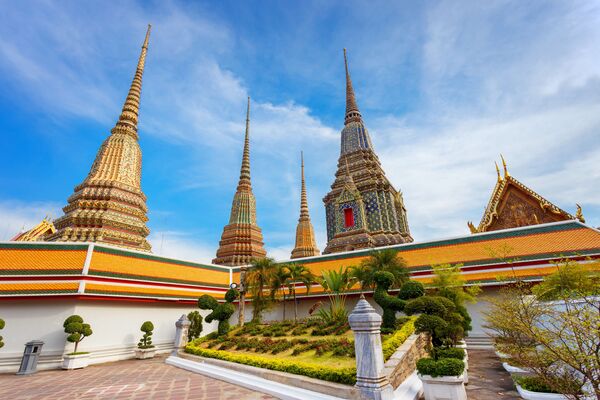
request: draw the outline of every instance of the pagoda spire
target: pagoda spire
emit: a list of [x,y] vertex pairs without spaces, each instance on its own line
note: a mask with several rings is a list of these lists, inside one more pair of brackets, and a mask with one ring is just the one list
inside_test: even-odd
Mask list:
[[250,143],[249,139],[250,121],[250,97],[248,97],[247,102],[246,124],[245,131],[245,135],[243,152],[242,161],[238,186],[238,190],[241,188],[251,188],[250,161]]
[[149,41],[151,25],[148,26],[134,77],[118,120],[110,134],[105,140],[98,151],[89,173],[82,183],[74,188],[74,193],[67,199],[68,203],[63,209],[64,215],[53,222],[57,231],[48,237],[47,241],[99,242],[139,250],[150,251],[151,247],[146,238],[148,234],[146,197],[141,189],[142,155],[138,140],[138,118],[143,74]]
[[291,256],[292,259],[319,255],[320,251],[317,247],[313,227],[310,220],[307,196],[304,171],[303,151],[301,153],[301,190],[300,215],[296,231],[295,247],[292,251]]
[[142,84],[142,79],[143,75],[151,28],[149,23],[142,47],[137,66],[130,88],[117,123],[111,132],[113,133],[124,133],[132,135],[137,139],[138,121]]
[[216,257],[213,261],[214,264],[233,266],[249,264],[252,260],[266,257],[261,229],[257,226],[256,213],[256,201],[252,191],[250,173],[250,140],[249,136],[250,126],[250,97],[248,97],[244,143],[239,181],[234,196],[230,215],[229,224],[224,227]]
[[345,70],[346,82],[346,104],[345,121],[345,125],[351,122],[356,121],[361,121],[362,119],[356,100],[354,90],[353,88],[348,66],[347,53],[345,48],[343,49],[344,55]]

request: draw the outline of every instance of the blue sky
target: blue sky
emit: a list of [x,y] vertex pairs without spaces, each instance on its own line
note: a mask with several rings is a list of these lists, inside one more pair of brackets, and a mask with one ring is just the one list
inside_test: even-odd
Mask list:
[[345,108],[342,48],[346,47],[359,106],[388,177],[404,194],[411,229],[416,241],[467,234],[467,220],[479,221],[495,182],[494,162],[504,153],[512,175],[571,213],[579,202],[590,225],[600,226],[600,3],[596,1],[477,1],[369,2],[335,1],[110,2],[46,1],[1,1],[0,6],[0,133],[2,137],[0,169],[0,240],[5,240],[49,214],[57,218],[74,186],[84,179],[101,144],[116,121],[131,81],[147,23],[153,24],[144,80],[140,118],[140,139],[143,155],[142,187],[148,198],[150,237],[155,253],[208,262],[214,255],[222,229],[227,222],[240,166],[245,114],[245,97],[252,96],[251,137],[252,177],[260,224],[270,256],[286,258],[291,250],[299,211],[299,152],[304,149],[311,215],[321,250],[326,245],[323,199],[333,181]]

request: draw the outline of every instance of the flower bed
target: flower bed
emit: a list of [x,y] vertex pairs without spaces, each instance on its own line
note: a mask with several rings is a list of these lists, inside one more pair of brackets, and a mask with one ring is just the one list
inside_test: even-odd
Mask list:
[[[219,359],[274,370],[303,375],[328,381],[354,385],[356,378],[356,372],[353,335],[346,324],[322,326],[314,321],[306,321],[296,325],[287,322],[264,325],[247,325],[242,328],[233,329],[226,335],[217,336],[210,335],[193,341],[187,345],[185,351],[191,354]],[[389,358],[414,330],[413,318],[392,334],[383,336],[384,355]]]

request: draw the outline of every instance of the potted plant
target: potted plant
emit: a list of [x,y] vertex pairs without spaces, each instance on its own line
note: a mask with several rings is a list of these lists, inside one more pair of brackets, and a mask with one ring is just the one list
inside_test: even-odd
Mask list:
[[517,390],[523,399],[528,400],[567,400],[568,397],[555,391],[551,388],[541,379],[537,376],[515,376],[515,383]]
[[64,332],[68,334],[67,339],[68,342],[74,343],[74,352],[64,355],[62,369],[72,369],[85,368],[89,362],[89,352],[77,352],[78,344],[86,337],[90,336],[93,332],[89,324],[83,322],[83,318],[77,315],[72,315],[63,322]]
[[435,359],[451,358],[455,359],[462,360],[464,364],[464,369],[463,376],[465,384],[468,384],[468,356],[467,352],[465,348],[457,347],[441,347],[439,348],[433,348],[433,354],[435,355]]
[[140,330],[145,333],[140,340],[135,351],[137,359],[146,359],[153,358],[156,351],[155,347],[152,343],[151,336],[152,336],[154,327],[152,321],[146,321],[142,324]]
[[463,373],[465,368],[464,361],[453,358],[441,358],[437,360],[430,358],[423,358],[417,361],[417,369],[419,377],[423,383],[423,388],[425,400],[467,400],[466,391],[464,385],[464,377]]

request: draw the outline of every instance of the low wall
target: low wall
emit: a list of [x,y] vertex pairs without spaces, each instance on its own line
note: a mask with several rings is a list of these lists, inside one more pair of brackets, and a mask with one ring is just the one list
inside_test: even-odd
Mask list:
[[420,334],[414,334],[408,337],[405,342],[401,345],[385,364],[384,369],[384,374],[387,375],[391,385],[395,389],[403,383],[416,369],[416,363],[420,358],[424,357],[428,354],[426,349],[430,339],[424,333]]
[[[26,342],[36,339],[44,341],[38,366],[39,370],[60,368],[64,354],[72,352],[74,345],[67,342],[62,324],[67,317],[74,314],[80,315],[91,327],[94,333],[79,344],[78,351],[90,351],[90,363],[94,364],[131,358],[135,356],[134,351],[141,336],[140,325],[147,320],[153,321],[154,326],[153,343],[157,348],[158,353],[172,352],[175,338],[175,323],[181,315],[197,309],[204,317],[210,312],[179,303],[99,300],[51,299],[32,299],[24,300],[1,300],[0,305],[0,318],[5,319],[6,325],[0,333],[4,338],[5,346],[0,349],[0,372],[14,372],[18,371]],[[209,324],[203,322],[202,336],[216,330],[217,322]]]

